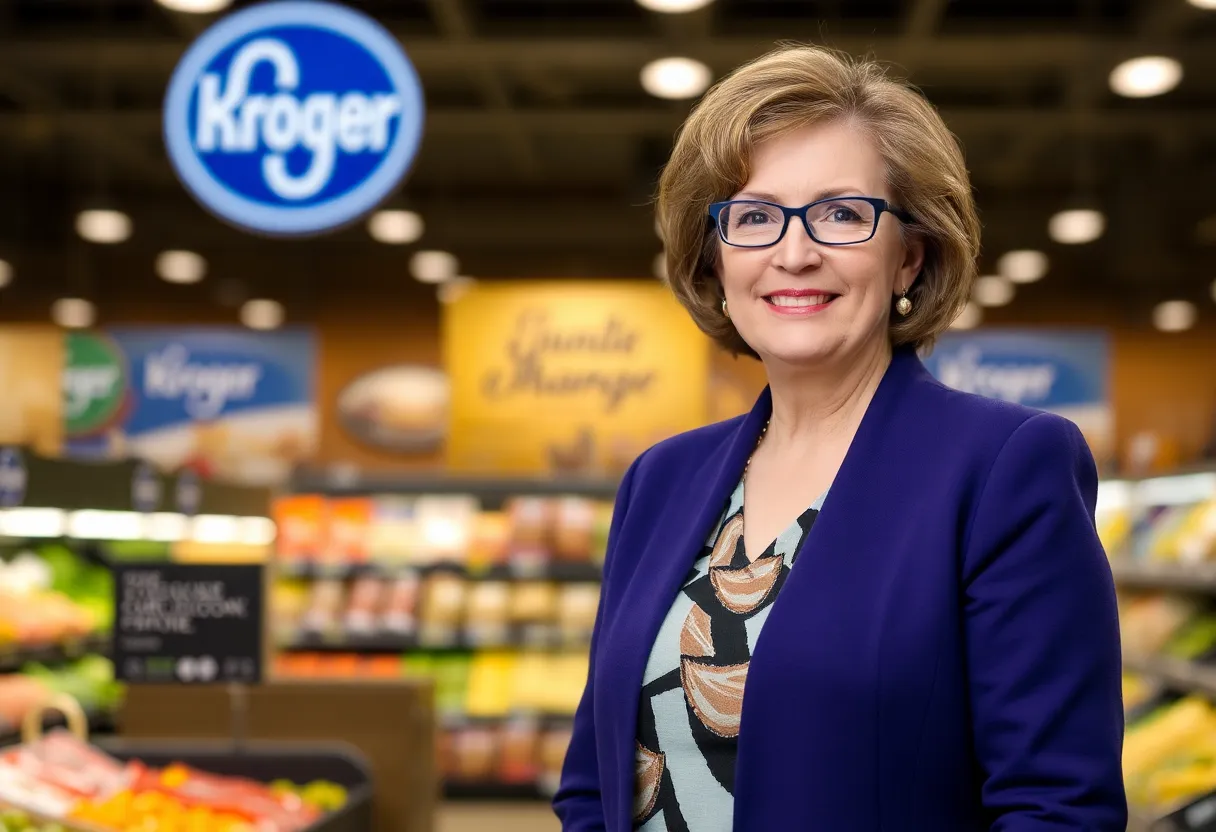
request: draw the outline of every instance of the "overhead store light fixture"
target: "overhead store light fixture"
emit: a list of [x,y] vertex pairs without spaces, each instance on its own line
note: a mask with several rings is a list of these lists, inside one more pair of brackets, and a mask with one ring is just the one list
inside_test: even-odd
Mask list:
[[447,281],[457,276],[459,269],[459,263],[456,257],[449,252],[429,250],[416,252],[410,259],[410,273],[421,283],[438,284]]
[[6,287],[12,282],[14,270],[10,263],[0,258],[0,288]]
[[1103,212],[1093,209],[1071,209],[1061,211],[1052,216],[1048,226],[1049,234],[1054,241],[1064,244],[1085,244],[1096,240],[1104,234],[1106,220]]
[[214,13],[223,10],[232,4],[233,0],[156,0],[160,5],[171,10],[187,13],[204,14]]
[[651,11],[663,13],[685,13],[695,11],[710,5],[713,0],[636,0],[639,6]]
[[1189,4],[1194,7],[1205,10],[1216,10],[1216,0],[1188,0]]
[[1182,65],[1175,59],[1163,56],[1143,56],[1125,61],[1114,68],[1110,75],[1109,81],[1111,89],[1118,95],[1131,98],[1143,98],[1156,96],[1169,92],[1180,83],[1183,73]]
[[982,321],[983,315],[980,306],[974,302],[968,301],[966,305],[960,313],[952,323],[950,328],[956,330],[969,330],[978,326]]
[[76,329],[88,328],[94,324],[96,311],[94,304],[87,300],[79,298],[62,298],[53,303],[51,309],[51,317],[54,323],[63,328]]
[[268,299],[251,299],[242,304],[239,314],[242,324],[251,329],[260,330],[271,330],[279,328],[283,323],[285,316],[284,307],[279,302]]
[[1211,295],[1213,301],[1216,302],[1216,281],[1215,279],[1211,285],[1210,291]]
[[694,59],[682,57],[667,57],[650,62],[641,71],[641,84],[648,93],[658,98],[677,100],[693,98],[704,92],[709,86],[712,80],[712,72],[708,66]]
[[193,284],[202,280],[206,274],[207,266],[206,260],[200,255],[194,252],[182,250],[168,250],[160,253],[157,257],[155,266],[157,274],[165,281],[177,284]]
[[421,216],[415,212],[403,210],[384,210],[375,212],[368,220],[368,232],[378,242],[399,245],[412,243],[420,239],[424,231],[424,224]]
[[1007,305],[1013,300],[1015,293],[1015,287],[1011,281],[1000,275],[979,276],[974,289],[973,298],[979,305],[986,307],[998,307]]
[[456,276],[440,284],[437,288],[437,297],[440,302],[445,304],[454,303],[466,294],[476,283],[475,279],[465,276]]
[[125,242],[132,234],[132,221],[128,215],[120,211],[108,209],[91,209],[82,211],[76,217],[76,230],[80,237],[87,241],[99,244],[115,244]]
[[1002,255],[997,264],[999,274],[1014,283],[1033,283],[1043,278],[1048,270],[1048,258],[1044,253],[1036,250],[1014,250]]
[[1197,316],[1196,306],[1188,301],[1180,300],[1173,300],[1160,303],[1153,309],[1153,322],[1155,327],[1162,332],[1180,332],[1190,329],[1195,323]]

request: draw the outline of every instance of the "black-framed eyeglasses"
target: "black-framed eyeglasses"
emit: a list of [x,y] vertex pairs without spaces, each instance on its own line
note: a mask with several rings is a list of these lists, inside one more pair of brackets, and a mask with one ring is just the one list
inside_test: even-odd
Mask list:
[[823,199],[799,208],[794,208],[759,200],[734,200],[714,203],[709,206],[709,216],[716,225],[722,241],[732,246],[754,248],[774,245],[784,237],[791,217],[800,218],[810,237],[820,244],[838,246],[865,243],[875,235],[882,213],[889,213],[907,224],[914,220],[908,212],[893,206],[883,198],[848,196]]

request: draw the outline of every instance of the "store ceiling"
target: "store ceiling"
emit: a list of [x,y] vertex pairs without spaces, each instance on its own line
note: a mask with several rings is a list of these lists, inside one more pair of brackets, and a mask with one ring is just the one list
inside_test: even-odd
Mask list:
[[[630,0],[365,0],[349,3],[374,15],[398,35],[421,73],[429,108],[424,146],[397,203],[420,211],[428,224],[423,245],[455,252],[465,272],[478,277],[648,276],[659,247],[649,203],[658,169],[689,105],[653,99],[639,87],[639,69],[650,59],[675,53],[701,59],[720,75],[783,40],[815,41],[889,61],[927,92],[964,143],[986,227],[984,269],[1008,248],[1039,247],[1051,254],[1052,273],[1026,292],[1041,303],[1093,299],[1123,304],[1130,317],[1162,297],[1207,298],[1216,267],[1216,206],[1216,14],[1173,0],[718,0],[702,12],[669,16],[647,12]],[[0,256],[15,261],[29,284],[16,296],[34,302],[79,284],[103,293],[164,291],[150,275],[154,251],[169,247],[200,250],[255,294],[315,291],[343,271],[342,284],[392,292],[405,281],[407,250],[375,244],[360,227],[308,242],[263,241],[231,230],[196,207],[175,181],[161,144],[159,108],[169,74],[188,43],[209,21],[167,11],[150,0],[1,0],[0,5]],[[1127,100],[1110,93],[1106,77],[1116,62],[1147,53],[1181,59],[1186,74],[1179,88],[1157,99]],[[87,250],[72,234],[72,214],[102,188],[134,216],[136,235],[118,251]],[[1077,247],[1055,246],[1047,238],[1047,219],[1087,184],[1109,216],[1109,231],[1098,243]]]

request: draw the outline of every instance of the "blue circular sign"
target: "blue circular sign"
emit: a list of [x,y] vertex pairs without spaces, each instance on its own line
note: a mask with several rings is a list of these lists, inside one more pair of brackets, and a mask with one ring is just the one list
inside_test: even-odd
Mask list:
[[187,51],[171,78],[164,107],[164,132],[169,158],[185,186],[201,204],[221,218],[244,229],[273,236],[304,236],[328,231],[353,222],[373,209],[394,190],[410,167],[420,144],[424,118],[424,98],[418,75],[396,39],[374,20],[349,8],[315,0],[284,0],[250,7],[226,17],[203,34]]

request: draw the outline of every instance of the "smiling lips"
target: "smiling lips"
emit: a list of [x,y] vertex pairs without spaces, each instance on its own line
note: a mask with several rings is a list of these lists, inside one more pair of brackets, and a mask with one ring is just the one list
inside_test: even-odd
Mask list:
[[773,311],[785,315],[806,315],[813,314],[827,308],[839,295],[815,290],[783,290],[766,295],[763,298]]

